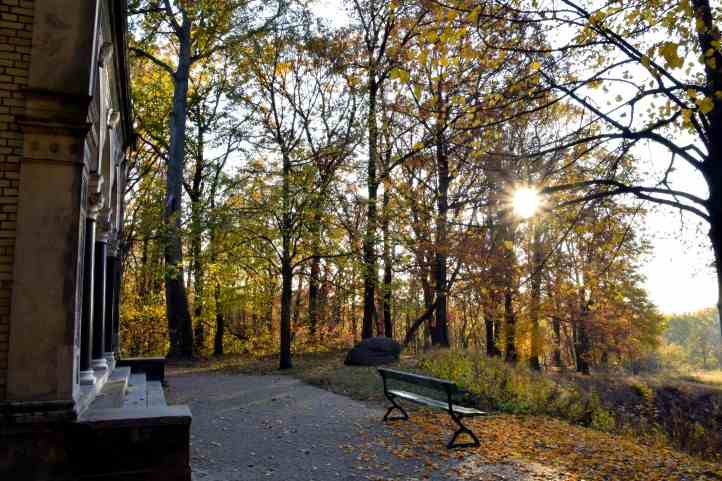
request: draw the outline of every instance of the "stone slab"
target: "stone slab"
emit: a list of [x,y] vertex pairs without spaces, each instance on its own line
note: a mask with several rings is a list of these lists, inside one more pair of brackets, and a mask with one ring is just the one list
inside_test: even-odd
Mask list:
[[88,409],[92,410],[110,408],[119,408],[123,406],[130,377],[130,369],[129,367],[115,369],[101,391]]
[[147,406],[149,407],[166,406],[167,404],[163,387],[160,381],[149,381],[147,384]]
[[162,406],[135,408],[128,407],[118,408],[99,409],[87,413],[80,418],[78,422],[99,427],[106,427],[110,425],[123,426],[146,426],[150,424],[156,425],[169,424],[190,424],[192,418],[190,410],[187,405],[173,405],[171,406]]
[[148,406],[147,395],[147,383],[145,374],[141,373],[139,374],[131,374],[126,394],[126,396],[121,407],[130,408],[139,408]]

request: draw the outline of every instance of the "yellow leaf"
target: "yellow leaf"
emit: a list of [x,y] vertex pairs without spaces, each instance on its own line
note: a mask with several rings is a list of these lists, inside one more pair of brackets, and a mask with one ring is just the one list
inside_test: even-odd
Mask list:
[[468,13],[467,20],[471,23],[476,23],[479,17],[481,11],[481,7],[480,5],[473,9],[469,14]]
[[676,42],[664,42],[659,48],[659,52],[664,58],[668,65],[672,68],[679,68],[683,66],[684,60],[679,56],[677,51],[679,46]]
[[706,114],[711,113],[714,109],[714,102],[712,98],[706,96],[702,99],[694,100],[701,111]]
[[410,76],[408,72],[400,68],[393,68],[389,73],[389,77],[391,80],[398,79],[403,83],[408,83]]

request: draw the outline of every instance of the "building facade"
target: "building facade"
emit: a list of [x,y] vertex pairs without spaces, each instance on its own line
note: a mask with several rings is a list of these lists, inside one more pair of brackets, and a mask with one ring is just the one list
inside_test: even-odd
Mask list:
[[[132,404],[127,398],[131,378],[146,385],[134,368],[157,373],[157,363],[147,360],[123,362],[117,358],[121,269],[121,233],[127,156],[133,137],[126,47],[127,0],[0,0],[0,479],[134,479],[126,473],[154,471],[153,462],[140,459],[158,451],[154,444],[171,434],[179,440],[171,442],[174,468],[157,468],[166,474],[158,479],[189,479],[186,438],[191,416],[186,407]],[[112,462],[105,462],[97,444],[109,438],[122,453]]]

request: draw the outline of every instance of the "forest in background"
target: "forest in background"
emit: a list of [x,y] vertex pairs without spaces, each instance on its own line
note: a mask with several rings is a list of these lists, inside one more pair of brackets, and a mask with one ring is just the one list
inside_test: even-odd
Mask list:
[[[647,298],[639,268],[650,248],[642,230],[649,201],[680,208],[709,223],[712,248],[717,252],[720,170],[709,166],[718,151],[721,103],[719,9],[706,2],[600,2],[592,10],[584,2],[464,1],[409,1],[351,0],[340,4],[349,25],[332,25],[299,2],[134,0],[130,3],[131,68],[137,141],[129,160],[128,204],[125,211],[122,334],[124,353],[184,357],[242,353],[258,355],[279,352],[281,367],[291,367],[291,352],[347,347],[362,338],[385,334],[416,350],[432,346],[471,349],[535,368],[560,367],[586,373],[598,368],[649,365],[660,352],[693,367],[719,366],[719,344],[696,351],[699,339],[719,340],[719,325],[713,338],[698,332],[703,323],[665,320]],[[700,171],[708,182],[709,199],[676,189],[671,178],[680,161]],[[520,189],[537,189],[543,202],[538,212],[523,219],[512,207]],[[670,155],[659,159],[638,159],[635,145],[660,144]]]

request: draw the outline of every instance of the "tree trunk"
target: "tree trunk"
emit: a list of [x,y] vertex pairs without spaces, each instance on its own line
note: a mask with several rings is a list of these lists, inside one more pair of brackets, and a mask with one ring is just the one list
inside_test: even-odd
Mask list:
[[[717,305],[720,322],[720,333],[722,336],[722,166],[717,163],[711,170],[707,177],[707,181],[709,188],[709,193],[708,208],[710,216],[710,228],[708,233],[712,246],[717,280],[718,296]],[[722,146],[717,148],[718,152],[717,160],[722,153]],[[722,135],[722,128],[720,128],[720,135]]]
[[506,344],[505,361],[511,363],[515,363],[518,357],[515,342],[515,314],[513,310],[513,297],[511,287],[506,287],[504,295],[504,308],[505,330],[505,340]]
[[321,228],[320,224],[321,220],[320,217],[319,206],[315,206],[313,214],[310,237],[311,235],[312,245],[312,252],[313,256],[311,260],[310,273],[308,287],[308,312],[309,330],[312,337],[315,337],[319,319],[319,301],[320,255],[320,232]]
[[498,322],[486,314],[484,321],[485,331],[485,343],[486,355],[490,357],[497,357],[501,356],[501,352],[498,346]]
[[295,300],[293,301],[292,320],[294,326],[299,324],[301,306],[302,292],[302,279],[303,278],[299,277],[299,281],[297,286]]
[[434,286],[437,303],[434,322],[431,326],[430,332],[433,346],[449,347],[447,294],[448,290],[447,277],[448,239],[447,231],[448,227],[448,190],[450,182],[448,160],[445,142],[440,133],[437,137],[436,157],[438,181],[435,252],[434,267]]
[[500,333],[500,327],[498,319],[498,311],[496,307],[498,304],[498,294],[496,290],[491,290],[488,301],[484,308],[485,345],[486,355],[490,357],[501,357],[501,351],[498,346]]
[[562,368],[561,343],[561,322],[558,316],[554,316],[552,319],[552,327],[554,335],[554,340],[553,361],[554,365],[559,368]]
[[382,200],[383,214],[382,228],[383,236],[383,254],[384,270],[382,292],[382,308],[384,324],[384,333],[386,337],[393,338],[393,324],[391,316],[391,301],[392,299],[391,286],[393,274],[392,269],[392,260],[391,243],[389,229],[389,205],[390,199],[389,186],[390,182],[385,182]]
[[718,301],[717,305],[719,322],[722,336],[722,212],[717,212],[716,217],[713,221],[715,224],[714,228],[710,228],[710,236],[713,247],[715,261],[715,265],[718,287]]
[[141,278],[139,283],[138,281],[137,291],[138,297],[141,301],[145,301],[150,289],[150,276],[149,271],[152,264],[149,261],[148,249],[149,241],[147,237],[143,237],[142,242],[140,265],[141,271]]
[[368,199],[367,210],[367,222],[363,248],[364,256],[364,311],[362,329],[362,338],[368,338],[373,336],[373,328],[375,309],[375,292],[377,284],[376,248],[377,208],[377,197],[378,181],[376,177],[378,132],[377,131],[377,95],[376,70],[372,59],[369,69],[368,92],[369,109],[368,114],[368,138],[369,148],[367,170]]
[[182,188],[184,165],[187,109],[187,98],[190,69],[191,45],[190,22],[185,15],[178,35],[180,44],[177,69],[173,76],[174,84],[173,102],[169,125],[170,131],[170,146],[168,154],[164,219],[166,233],[165,252],[165,285],[166,311],[170,344],[169,357],[191,358],[193,351],[193,340],[192,323],[184,281],[181,233],[182,209]]
[[709,92],[714,92],[714,108],[708,115],[707,139],[709,139],[709,154],[704,163],[701,170],[708,185],[709,195],[706,205],[709,215],[709,222],[710,226],[709,235],[713,250],[718,286],[718,311],[720,318],[720,328],[722,336],[722,166],[720,162],[722,158],[722,115],[722,99],[717,95],[722,89],[722,54],[719,50],[720,35],[718,25],[715,24],[715,15],[711,6],[709,0],[693,0],[692,4],[696,21],[701,23],[701,28],[697,29],[698,35],[699,53],[706,56],[711,53],[705,64],[706,87]]
[[577,339],[575,345],[575,352],[577,368],[577,371],[585,375],[590,375],[590,366],[587,357],[589,350],[589,339],[585,322],[583,319],[577,322]]
[[583,304],[580,310],[580,319],[576,322],[575,351],[576,363],[577,371],[585,375],[590,375],[590,368],[588,356],[591,349],[587,325],[587,321],[589,310],[589,302],[584,300],[584,292],[581,296]]
[[214,356],[221,356],[224,354],[223,345],[223,337],[225,330],[225,321],[223,311],[221,307],[221,288],[219,283],[216,283],[214,292],[215,310],[216,308],[215,316],[216,326],[214,340]]
[[191,231],[190,235],[191,251],[191,261],[193,276],[194,302],[193,308],[195,321],[194,340],[194,348],[196,353],[200,354],[204,351],[205,339],[205,328],[203,316],[204,300],[204,264],[202,256],[203,213],[202,208],[204,152],[205,148],[204,141],[204,129],[199,126],[197,138],[198,148],[195,157],[195,164],[191,188],[189,195],[191,202]]
[[[353,262],[351,263],[350,288],[351,289],[350,296],[351,300],[350,311],[350,315],[352,335],[354,345],[358,340],[357,311],[357,297],[356,286],[357,278],[356,274],[355,263]],[[354,246],[353,240],[354,239],[350,239],[350,245]]]
[[541,349],[541,337],[539,321],[540,313],[542,272],[541,274],[543,256],[541,238],[541,230],[532,219],[529,222],[529,227],[532,231],[531,280],[530,306],[529,309],[531,328],[531,352],[529,362],[530,367],[535,370],[540,371],[541,365],[539,357]]
[[292,368],[291,356],[291,327],[290,323],[291,319],[292,285],[293,278],[291,254],[291,202],[290,183],[291,167],[289,155],[284,152],[283,157],[282,201],[283,205],[282,236],[282,257],[281,261],[282,281],[281,315],[280,338],[280,360],[279,369],[288,369]]
[[[328,308],[328,302],[330,293],[329,290],[329,285],[327,276],[327,272],[324,272],[320,282],[318,311],[319,313],[319,321],[323,324],[328,324],[329,315]],[[324,332],[322,329],[321,334],[319,341],[323,344],[323,338]]]
[[429,319],[433,316],[434,311],[436,307],[436,302],[432,302],[421,315],[416,320],[412,322],[405,336],[404,343],[405,346],[409,344],[413,340],[418,329],[421,325],[425,325]]
[[194,194],[192,199],[191,214],[191,260],[193,276],[194,302],[193,308],[195,321],[194,342],[196,352],[201,353],[203,349],[205,335],[204,331],[203,310],[204,280],[204,266],[201,257],[202,253],[201,222],[201,214],[198,199]]
[[265,320],[267,323],[271,337],[272,338],[276,337],[275,336],[274,308],[276,289],[277,288],[275,272],[269,267],[267,273],[268,277],[267,292],[268,300],[265,312]]

